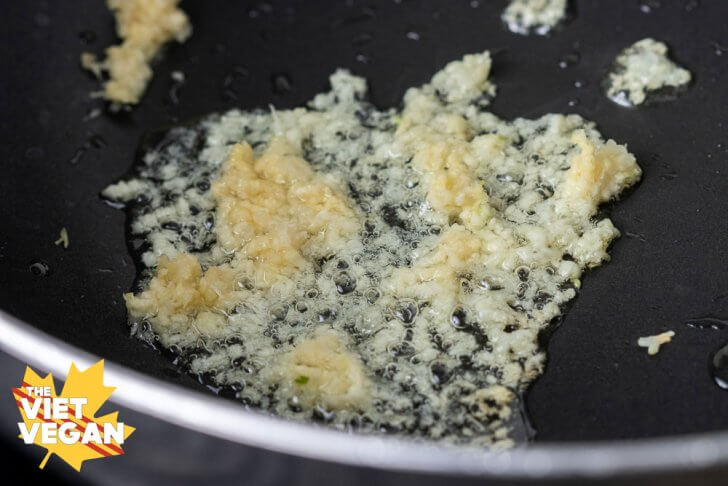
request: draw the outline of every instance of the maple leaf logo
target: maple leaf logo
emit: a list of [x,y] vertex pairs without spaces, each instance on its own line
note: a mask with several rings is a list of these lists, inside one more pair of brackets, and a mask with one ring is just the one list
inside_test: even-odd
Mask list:
[[55,454],[79,472],[83,463],[87,460],[124,454],[121,444],[134,432],[134,428],[118,422],[118,412],[114,412],[95,418],[95,414],[108,399],[116,388],[103,385],[103,371],[104,361],[101,360],[82,372],[72,362],[67,378],[60,395],[56,395],[52,374],[41,377],[27,366],[21,387],[11,389],[24,422],[18,424],[21,431],[20,438],[26,442],[41,446],[48,451],[39,467],[43,469],[51,455]]

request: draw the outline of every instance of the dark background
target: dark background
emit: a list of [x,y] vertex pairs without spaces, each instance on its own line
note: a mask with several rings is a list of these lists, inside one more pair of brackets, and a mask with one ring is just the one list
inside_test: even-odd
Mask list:
[[[496,53],[492,75],[499,91],[491,110],[503,117],[536,117],[549,112],[577,113],[597,122],[603,134],[629,146],[645,172],[642,183],[610,212],[623,236],[611,247],[612,262],[588,274],[574,305],[550,341],[548,369],[528,394],[528,407],[539,441],[599,440],[656,436],[728,429],[728,393],[713,384],[708,369],[710,354],[728,341],[728,330],[704,330],[687,327],[686,320],[708,316],[728,317],[728,244],[728,191],[727,72],[728,51],[727,4],[719,0],[646,2],[583,0],[574,2],[574,18],[549,38],[517,36],[505,30],[498,19],[506,1],[324,1],[258,2],[185,0],[196,33],[184,45],[171,45],[155,67],[155,76],[142,103],[131,112],[85,120],[86,114],[104,104],[88,96],[99,84],[78,66],[81,51],[100,52],[115,41],[113,19],[100,0],[66,1],[3,2],[0,18],[0,164],[0,307],[51,334],[105,358],[164,379],[201,389],[194,379],[179,375],[167,359],[129,336],[121,294],[129,289],[136,273],[125,242],[125,215],[101,202],[98,192],[128,172],[141,136],[147,131],[213,111],[274,105],[280,109],[300,105],[327,87],[327,76],[341,66],[369,79],[374,103],[380,107],[398,104],[406,88],[424,82],[446,63],[467,53],[488,49]],[[599,85],[620,49],[648,35],[668,43],[673,58],[694,73],[693,85],[676,100],[628,110],[605,98]],[[636,346],[636,338],[670,329],[678,334],[655,358]],[[186,81],[178,90],[178,104],[170,96],[173,70],[185,72]],[[65,250],[53,244],[62,226],[68,229],[71,247]],[[28,266],[41,260],[51,269],[45,277],[34,274]],[[289,89],[273,81],[282,74],[290,81]]]

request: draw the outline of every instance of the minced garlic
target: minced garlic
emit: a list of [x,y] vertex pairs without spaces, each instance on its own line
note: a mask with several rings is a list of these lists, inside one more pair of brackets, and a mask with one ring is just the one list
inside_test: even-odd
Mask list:
[[63,226],[60,231],[59,238],[53,243],[57,246],[59,245],[66,249],[69,247],[69,238],[67,229]]
[[579,149],[579,154],[572,159],[570,168],[567,173],[563,192],[559,194],[570,203],[569,210],[579,209],[575,206],[587,205],[587,212],[592,212],[596,206],[613,198],[626,186],[632,185],[641,176],[641,171],[635,160],[634,156],[627,151],[625,147],[617,144],[612,139],[605,143],[590,141],[583,130],[577,130],[572,136],[572,141]]
[[158,330],[165,332],[186,331],[191,328],[203,335],[217,335],[224,331],[225,320],[219,312],[230,308],[243,296],[236,293],[240,291],[236,283],[234,270],[226,266],[216,266],[204,271],[195,257],[187,253],[182,253],[172,258],[162,255],[159,260],[155,277],[150,281],[147,290],[137,295],[131,293],[123,294],[129,313],[137,318],[150,318]]
[[322,330],[312,337],[299,343],[295,348],[281,357],[279,366],[272,371],[281,373],[270,379],[286,387],[294,389],[289,392],[302,405],[309,408],[320,404],[331,410],[342,410],[354,408],[366,409],[371,401],[371,389],[372,385],[359,356],[348,349],[338,334],[330,330]]
[[265,153],[255,161],[250,145],[239,144],[232,147],[223,175],[211,187],[217,206],[219,243],[228,251],[238,251],[238,257],[249,260],[257,286],[269,286],[281,276],[292,277],[312,260],[327,256],[342,247],[358,230],[358,221],[351,204],[342,191],[334,187],[333,183],[315,172],[300,155],[300,148],[295,148],[283,139],[277,138],[271,141]]
[[341,69],[331,76],[332,91],[317,95],[304,109],[236,111],[210,116],[197,125],[176,127],[144,155],[136,177],[106,188],[104,196],[131,204],[131,233],[144,240],[139,252],[144,269],[137,289],[126,296],[130,319],[142,337],[179,349],[180,362],[216,387],[226,388],[244,403],[288,417],[313,419],[367,432],[386,431],[428,439],[505,447],[516,437],[520,414],[512,412],[519,395],[543,369],[545,357],[537,337],[575,296],[584,270],[608,260],[607,246],[619,233],[608,218],[598,216],[598,206],[638,179],[641,171],[625,147],[603,139],[591,123],[576,115],[549,114],[537,119],[502,120],[486,110],[496,88],[489,80],[491,59],[486,51],[449,63],[425,85],[408,89],[402,110],[378,110],[367,101],[366,81]]
[[123,104],[133,104],[138,103],[152,77],[151,62],[163,45],[173,40],[183,42],[191,35],[191,26],[186,15],[178,6],[180,0],[107,0],[107,5],[115,14],[117,32],[123,43],[106,49],[106,60],[98,61],[92,53],[81,53],[81,65],[100,78],[103,72],[108,73],[109,79],[104,86],[104,97],[110,101]]
[[660,350],[661,346],[665,344],[670,342],[675,335],[675,331],[668,331],[657,335],[650,336],[644,337],[640,337],[637,342],[638,346],[646,348],[649,355],[656,355]]
[[450,218],[462,222],[465,226],[475,228],[481,227],[488,221],[491,211],[485,190],[463,160],[465,156],[461,146],[455,146],[443,142],[425,145],[417,151],[413,159],[413,167],[422,172],[422,179],[427,189],[427,201],[434,210],[444,213]]
[[535,33],[541,35],[546,35],[565,19],[567,11],[567,0],[511,0],[501,17],[512,32],[524,35]]
[[689,71],[679,66],[667,57],[668,49],[665,44],[650,38],[645,38],[624,49],[617,57],[614,64],[614,69],[610,72],[606,81],[608,97],[618,104],[625,106],[632,106],[644,103],[652,93],[667,89],[674,91],[687,85],[691,80],[691,75]]
[[[200,313],[216,308],[223,311],[246,299],[239,282],[248,277],[256,288],[268,288],[282,279],[289,279],[311,266],[313,261],[334,252],[357,232],[357,219],[346,198],[341,192],[328,185],[324,177],[318,176],[284,139],[273,139],[264,154],[256,160],[249,144],[236,144],[230,150],[223,174],[211,188],[217,205],[218,239],[225,251],[237,254],[228,265],[214,266],[203,272],[197,259],[189,253],[182,253],[171,259],[164,255],[160,257],[156,275],[150,282],[147,290],[136,296],[129,292],[125,297],[130,314],[136,318],[146,318],[160,328],[190,325],[190,319],[199,319]],[[204,325],[195,329],[208,335],[217,335],[224,330],[207,314]]]

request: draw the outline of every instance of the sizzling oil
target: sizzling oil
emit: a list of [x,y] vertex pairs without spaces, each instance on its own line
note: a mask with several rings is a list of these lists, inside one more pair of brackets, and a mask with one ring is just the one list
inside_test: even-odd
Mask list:
[[[216,392],[282,416],[324,422],[341,429],[398,434],[436,440],[503,446],[530,436],[519,407],[519,396],[543,368],[544,356],[537,337],[576,294],[582,272],[607,260],[606,245],[619,234],[609,219],[596,215],[599,204],[612,198],[641,175],[632,155],[612,141],[604,142],[592,124],[575,115],[548,115],[536,120],[503,121],[485,110],[496,89],[488,79],[490,59],[486,52],[451,63],[424,86],[407,91],[404,111],[377,109],[367,102],[365,81],[342,70],[332,75],[332,91],[318,95],[303,109],[241,112],[236,110],[159,134],[146,147],[134,176],[105,190],[106,198],[127,203],[130,213],[130,242],[142,268],[133,293],[126,296],[134,333],[172,352],[177,362]],[[251,190],[249,179],[229,180],[230,201],[217,188],[234,167],[248,172],[276,194],[294,189],[306,191],[313,182],[347,207],[347,219],[356,229],[332,240],[333,222],[297,241],[296,271],[268,271],[262,260],[250,259],[249,225],[238,228],[221,210],[223,203],[254,223],[260,238],[278,230],[256,212],[270,210],[296,234],[328,214],[324,211],[299,220],[288,209],[260,207],[268,198],[244,200],[235,195]],[[202,292],[200,285],[214,271],[235,276],[231,288],[212,287],[219,294]],[[194,304],[159,313],[171,288],[175,297],[194,297]],[[261,160],[296,170],[305,177],[274,176]],[[160,270],[184,275],[185,281],[163,280]]]

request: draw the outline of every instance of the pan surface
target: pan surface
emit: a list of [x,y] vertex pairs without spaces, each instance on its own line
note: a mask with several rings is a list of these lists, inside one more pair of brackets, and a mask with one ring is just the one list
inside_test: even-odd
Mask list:
[[[574,112],[596,122],[604,135],[627,144],[644,170],[643,182],[610,212],[623,235],[611,248],[612,261],[586,276],[579,297],[548,343],[549,366],[528,394],[528,411],[540,441],[585,441],[668,436],[728,429],[728,393],[715,385],[708,371],[710,355],[728,341],[728,330],[698,329],[685,324],[692,319],[709,316],[728,317],[728,246],[723,242],[728,231],[728,139],[725,107],[728,103],[728,36],[724,27],[728,6],[719,1],[605,2],[577,0],[571,20],[549,38],[516,36],[505,30],[498,16],[506,2],[382,1],[207,2],[186,0],[183,6],[190,16],[196,32],[185,45],[172,45],[155,67],[155,77],[142,103],[129,113],[88,117],[92,109],[102,106],[88,96],[99,86],[78,67],[79,53],[89,50],[98,52],[115,41],[113,21],[102,1],[16,2],[6,5],[0,29],[0,51],[6,67],[0,78],[0,196],[0,308],[67,343],[139,372],[193,389],[203,388],[194,379],[181,374],[158,352],[129,337],[121,294],[129,289],[136,273],[126,242],[124,214],[101,202],[99,191],[128,172],[143,133],[230,107],[252,108],[271,104],[283,108],[298,106],[326,87],[328,75],[340,66],[369,79],[374,104],[383,108],[397,103],[407,87],[423,83],[449,60],[486,49],[496,52],[493,76],[499,92],[491,110],[503,118]],[[604,96],[599,85],[618,51],[648,35],[669,44],[673,58],[693,72],[693,85],[677,100],[631,109],[616,106]],[[654,358],[636,346],[636,338],[670,329],[677,332],[673,342]],[[186,80],[174,98],[170,72],[184,71]],[[53,244],[62,226],[68,230],[71,245],[65,250]],[[290,89],[282,90],[271,80],[282,73],[290,80]]]

